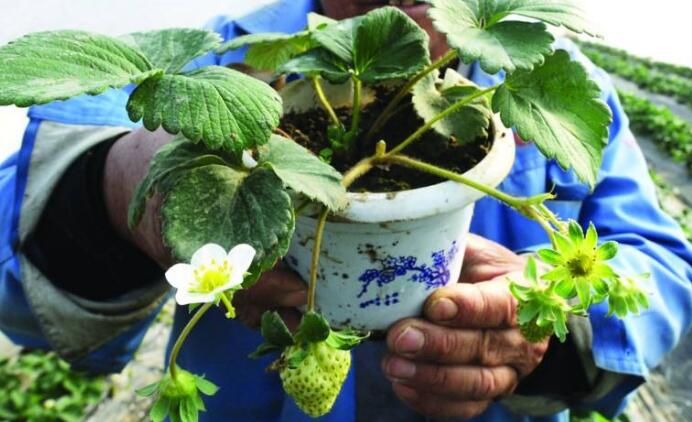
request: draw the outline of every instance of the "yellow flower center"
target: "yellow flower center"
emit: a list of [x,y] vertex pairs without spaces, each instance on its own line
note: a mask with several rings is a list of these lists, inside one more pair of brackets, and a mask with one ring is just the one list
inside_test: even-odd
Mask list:
[[580,252],[567,261],[567,266],[570,272],[574,276],[586,276],[590,274],[594,265],[595,255],[591,255]]
[[222,286],[228,282],[231,274],[231,268],[228,262],[225,258],[220,265],[216,260],[212,259],[209,265],[202,265],[194,270],[194,281],[190,287],[190,292],[195,293],[209,293]]

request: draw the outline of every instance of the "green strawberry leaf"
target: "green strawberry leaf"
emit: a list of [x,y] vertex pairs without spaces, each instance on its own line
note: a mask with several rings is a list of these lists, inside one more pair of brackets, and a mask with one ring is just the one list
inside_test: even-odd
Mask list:
[[205,395],[210,396],[214,396],[219,389],[215,384],[203,377],[199,376],[195,376],[195,384],[197,389]]
[[[495,73],[502,69],[510,73],[518,69],[529,70],[543,62],[545,56],[553,52],[551,45],[554,39],[547,29],[544,23],[559,26],[564,26],[576,32],[589,32],[587,22],[581,9],[568,0],[517,0],[513,1],[481,0],[432,0],[429,15],[433,20],[435,28],[446,35],[448,44],[457,50],[461,59],[466,63],[478,60],[482,69],[489,73]],[[508,21],[502,20],[510,15],[519,15],[539,20],[543,22]]]
[[239,155],[243,150],[265,143],[271,133],[278,125],[282,111],[281,98],[270,86],[256,79],[237,71],[219,66],[209,66],[188,73],[149,78],[136,88],[130,97],[127,107],[130,118],[135,122],[143,118],[143,123],[146,128],[153,131],[162,126],[168,132],[174,134],[182,133],[185,137],[195,142],[202,141],[211,149],[221,149]]
[[322,47],[298,56],[281,66],[278,70],[283,73],[304,73],[308,75],[319,75],[333,83],[342,83],[352,75],[364,82],[371,84],[381,81],[408,77],[416,73],[430,63],[428,47],[428,35],[415,22],[399,9],[392,7],[385,7],[373,10],[362,17],[344,20],[324,27],[311,33],[313,40]]
[[192,29],[177,28],[131,33],[121,37],[122,40],[137,46],[156,67],[164,69],[165,73],[175,73],[179,71],[187,64],[195,58],[204,54],[218,47],[222,38],[217,33],[200,29]]
[[149,412],[149,416],[153,422],[161,422],[168,416],[169,412],[170,404],[170,400],[166,397],[160,396],[155,402]]
[[234,161],[231,157],[210,153],[203,145],[193,143],[182,137],[177,138],[160,148],[154,156],[150,164],[147,174],[137,187],[134,193],[128,209],[128,223],[130,228],[134,228],[138,225],[145,210],[146,201],[156,192],[164,193],[168,192],[173,184],[183,175],[185,170],[212,164],[230,165]]
[[326,341],[327,344],[333,348],[341,350],[350,350],[359,344],[364,340],[369,337],[370,333],[362,334],[353,330],[343,330],[341,331],[331,331]]
[[190,397],[185,397],[180,402],[180,406],[179,410],[181,419],[184,422],[198,422],[198,411],[195,404],[193,399]]
[[[445,75],[444,81],[436,85],[436,72],[431,73],[414,86],[412,101],[417,114],[427,122],[434,118],[440,113],[450,106],[467,96],[475,93],[480,89],[475,85],[450,68]],[[433,129],[438,133],[446,137],[452,137],[460,144],[468,143],[480,137],[487,137],[492,112],[486,98],[481,97],[454,113],[434,124]]]
[[289,74],[293,73],[304,74],[308,76],[319,75],[325,79],[335,84],[341,84],[348,80],[351,76],[348,63],[341,60],[325,49],[323,48],[317,48],[299,55],[284,63],[278,68],[278,72],[284,74]]
[[[373,84],[379,81],[410,77],[430,63],[429,50],[429,38],[426,32],[417,25],[414,21],[398,8],[390,7],[382,7],[367,13],[357,27],[352,49],[352,60],[356,77],[365,83]],[[326,30],[317,32],[322,35]]]
[[356,18],[346,19],[326,26],[322,29],[313,33],[312,37],[315,42],[323,47],[328,51],[341,60],[346,63],[351,63],[353,59],[354,40],[356,31],[364,17],[354,17]]
[[309,151],[292,140],[276,135],[272,135],[267,144],[260,147],[258,165],[271,168],[278,177],[290,188],[305,195],[312,200],[316,200],[327,206],[330,210],[337,211],[344,208],[347,203],[346,190],[341,184],[342,177],[340,173]]
[[291,349],[286,349],[292,352],[285,357],[286,363],[289,369],[296,369],[305,359],[308,355],[308,351],[304,348],[300,347],[296,347]]
[[170,248],[174,257],[181,261],[187,262],[198,248],[207,243],[217,243],[228,249],[236,244],[247,243],[254,247],[257,253],[249,274],[245,279],[244,286],[253,283],[262,272],[273,266],[277,259],[287,252],[295,221],[291,200],[280,179],[270,169],[256,168],[249,172],[215,164],[186,170],[172,187],[166,196],[161,207],[163,239]]
[[159,386],[159,382],[156,382],[136,390],[135,393],[140,396],[145,397],[151,396],[154,392],[156,392]]
[[261,322],[261,333],[265,340],[276,347],[283,348],[294,344],[295,342],[294,338],[290,331],[280,316],[276,311],[267,311],[262,315]]
[[259,70],[265,70],[274,71],[281,65],[296,55],[306,52],[313,47],[309,31],[302,31],[294,34],[272,33],[249,34],[238,37],[224,44],[217,50],[217,54],[222,54],[230,50],[234,50],[247,46],[249,46],[244,58],[245,63]]
[[581,64],[571,61],[567,52],[559,50],[553,55],[548,57],[543,65],[530,72],[518,72],[508,76],[504,84],[500,86],[493,96],[492,107],[495,112],[499,112],[505,126],[514,127],[523,139],[533,141],[544,155],[550,158],[555,158],[562,168],[567,169],[572,168],[577,176],[591,187],[595,185],[602,156],[602,152],[608,141],[608,126],[611,120],[611,112],[607,105],[599,99],[600,91],[598,87],[588,76]]
[[303,316],[298,331],[299,341],[304,342],[313,343],[323,341],[327,339],[331,330],[328,322],[323,316],[313,311],[308,311]]
[[61,100],[84,94],[96,95],[110,88],[119,88],[132,83],[139,83],[151,76],[161,74],[161,70],[154,67],[139,49],[135,48],[120,40],[106,36],[80,31],[66,30],[62,31],[41,32],[27,35],[0,48],[0,105],[14,104],[21,107]]
[[251,353],[247,356],[252,359],[256,359],[267,354],[279,352],[283,349],[275,345],[267,342],[263,342]]

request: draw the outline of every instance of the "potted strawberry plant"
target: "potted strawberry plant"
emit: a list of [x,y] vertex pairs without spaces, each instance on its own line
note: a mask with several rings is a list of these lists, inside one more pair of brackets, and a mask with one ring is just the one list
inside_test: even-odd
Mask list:
[[[526,284],[513,282],[508,286],[519,302],[518,321],[526,337],[537,341],[554,334],[564,341],[568,314],[585,315],[591,304],[607,300],[612,313],[622,316],[648,305],[634,278],[615,273],[606,262],[618,252],[615,242],[600,243],[593,225],[585,233],[575,221],[562,221],[545,206],[552,193],[517,198],[496,189],[513,164],[514,141],[508,126],[593,188],[612,116],[583,67],[561,50],[554,51],[546,24],[589,33],[581,12],[568,2],[433,0],[429,12],[437,30],[445,34],[451,51],[434,61],[429,57],[427,34],[400,10],[388,6],[342,22],[311,14],[307,29],[294,34],[253,34],[222,44],[216,35],[203,30],[177,29],[130,34],[119,39],[72,30],[31,34],[0,48],[0,104],[34,105],[136,83],[126,107],[130,117],[151,131],[160,127],[178,137],[160,149],[131,201],[129,223],[136,227],[149,196],[160,193],[163,239],[178,262],[165,275],[177,290],[177,303],[191,305],[192,317],[173,348],[167,373],[161,381],[141,390],[142,394],[158,394],[151,418],[193,420],[204,407],[200,394],[216,394],[214,384],[177,366],[176,357],[186,338],[204,313],[216,305],[233,318],[232,293],[251,284],[282,257],[309,282],[308,303],[298,332],[290,332],[276,312],[263,315],[261,331],[266,340],[254,354],[278,353],[272,368],[278,370],[286,390],[306,413],[316,417],[329,411],[348,372],[351,349],[366,337],[366,330],[383,330],[399,318],[418,314],[428,293],[458,278],[474,200],[488,194],[542,225],[553,245],[527,261]],[[219,65],[184,72],[183,67],[197,56],[247,47],[246,64],[281,76],[303,75],[279,90],[239,72]],[[505,82],[483,89],[445,66],[457,59],[467,64],[476,60],[487,73],[506,72]],[[535,258],[551,270],[538,275]],[[512,14],[532,21],[511,19]]]

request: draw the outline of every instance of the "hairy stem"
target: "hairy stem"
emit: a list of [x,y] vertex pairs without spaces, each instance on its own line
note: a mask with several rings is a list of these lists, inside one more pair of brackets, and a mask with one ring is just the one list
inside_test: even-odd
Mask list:
[[[312,252],[311,261],[309,287],[308,285],[307,311],[315,310],[315,297],[317,281],[317,272],[324,229],[328,215],[328,210],[325,206],[319,215],[316,228],[315,239]],[[342,185],[347,188],[359,177],[363,175],[372,169],[374,160],[382,155],[387,145],[382,141],[378,142],[375,154],[371,157],[366,158],[362,160],[346,172],[342,180]]]
[[314,76],[310,78],[314,89],[319,99],[321,104],[326,111],[333,123],[338,126],[341,126],[341,122],[335,112],[333,108],[329,102],[325,94],[320,81],[319,76]]
[[350,186],[355,180],[363,175],[369,171],[373,166],[373,157],[368,157],[363,159],[356,164],[344,174],[342,181],[342,186],[346,187]]
[[413,142],[418,139],[431,128],[434,124],[469,104],[476,99],[484,95],[497,89],[499,86],[494,86],[480,91],[468,96],[451,105],[427,122],[402,142],[387,153],[389,156],[397,154]]
[[[544,200],[545,195],[543,194],[532,197],[515,197],[504,193],[495,188],[475,181],[455,172],[402,155],[389,155],[391,152],[374,159],[374,161],[382,161],[398,164],[425,172],[469,186],[486,194],[512,207],[528,218],[539,223],[545,231],[554,246],[554,231],[549,222],[556,224],[558,229],[562,227],[559,221],[545,205],[541,203],[536,203],[538,199]],[[543,208],[548,211],[544,214]]]
[[378,160],[389,162],[412,168],[463,184],[469,186],[503,202],[514,208],[521,208],[527,199],[509,195],[494,188],[470,179],[462,175],[446,169],[406,156],[398,154],[392,155],[392,150]]
[[316,228],[315,238],[312,252],[309,284],[308,288],[307,311],[315,311],[315,297],[317,281],[317,273],[324,229],[328,213],[328,208],[324,207],[319,216]]
[[395,114],[397,105],[401,102],[416,84],[430,73],[448,63],[452,60],[457,57],[456,50],[450,50],[440,58],[422,70],[406,83],[392,99],[378,117],[369,130],[365,138],[366,142],[385,125],[387,121]]
[[360,123],[361,107],[361,102],[362,82],[358,79],[354,77],[353,80],[353,101],[352,119],[350,128],[348,133],[346,149],[347,151],[350,150],[357,135]]
[[177,379],[177,372],[176,361],[180,350],[187,337],[200,319],[213,304],[213,302],[210,302],[203,305],[191,318],[178,337],[174,345],[170,357],[168,366],[171,377],[175,382]]

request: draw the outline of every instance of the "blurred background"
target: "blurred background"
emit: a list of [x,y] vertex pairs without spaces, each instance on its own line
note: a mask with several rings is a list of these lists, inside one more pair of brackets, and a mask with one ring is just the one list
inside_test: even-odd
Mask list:
[[[688,237],[692,239],[692,183],[690,179],[692,164],[692,26],[689,22],[692,11],[692,2],[676,0],[576,0],[583,7],[603,36],[596,44],[582,43],[582,50],[591,60],[611,73],[640,144],[650,162],[651,173],[658,186],[661,206],[681,223]],[[171,318],[171,309],[167,307],[149,333],[135,360],[122,374],[106,378],[95,378],[71,371],[69,366],[51,354],[23,353],[0,336],[0,420],[13,420],[3,413],[3,407],[28,409],[23,419],[76,421],[80,420],[133,421],[142,420],[149,404],[147,400],[134,397],[131,387],[145,385],[155,379],[162,364],[162,352]],[[192,1],[148,0],[35,0],[30,2],[0,0],[0,46],[29,32],[72,28],[117,35],[128,32],[180,26],[201,26],[215,15],[243,16],[274,0],[196,0]],[[623,420],[644,421],[671,421],[692,420],[692,335],[686,341],[651,378],[632,401]],[[26,110],[13,107],[0,107],[0,163],[19,147],[26,122]],[[584,415],[584,420],[600,420],[597,415]]]

